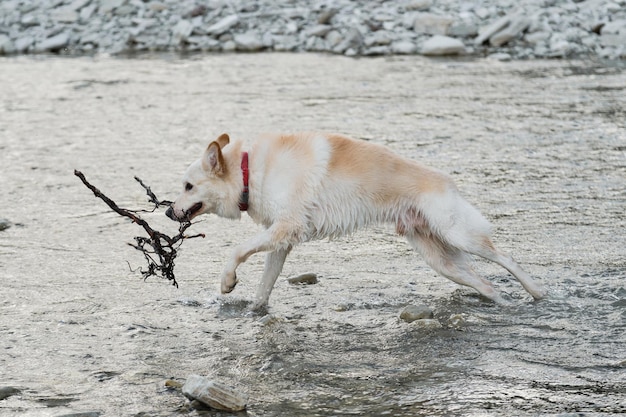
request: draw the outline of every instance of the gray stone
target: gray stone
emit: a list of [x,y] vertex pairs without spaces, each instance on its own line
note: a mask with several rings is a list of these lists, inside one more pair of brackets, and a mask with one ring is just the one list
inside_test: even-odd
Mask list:
[[87,21],[91,18],[95,11],[97,7],[95,4],[91,4],[82,8],[80,11],[79,16],[82,22],[83,21]]
[[423,43],[421,51],[423,55],[433,56],[456,55],[465,53],[465,47],[462,41],[444,36],[436,35]]
[[464,22],[458,22],[452,24],[448,29],[448,35],[452,37],[472,37],[477,35],[478,31],[477,27],[475,24]]
[[245,410],[248,397],[235,388],[214,380],[210,380],[204,377],[197,375],[190,375],[182,387],[182,393],[189,398],[197,400],[215,409],[225,411],[240,411]]
[[400,54],[414,54],[417,50],[417,46],[414,42],[407,40],[399,40],[401,41],[396,41],[392,43],[390,48],[393,53]]
[[332,29],[332,26],[329,25],[319,24],[308,28],[305,31],[308,36],[313,36],[322,37],[326,36]]
[[405,9],[408,10],[412,10],[421,11],[428,10],[432,5],[432,0],[411,0],[405,4]]
[[614,35],[621,34],[626,35],[626,20],[616,20],[605,24],[600,30],[600,35]]
[[101,13],[109,13],[113,12],[113,10],[123,5],[126,1],[127,0],[100,0],[99,11]]
[[68,8],[72,10],[77,11],[81,9],[90,3],[93,0],[74,0],[73,2],[69,4]]
[[79,20],[79,14],[74,10],[67,8],[62,8],[60,9],[56,9],[52,11],[50,15],[52,20],[63,23],[73,23]]
[[172,28],[172,36],[179,42],[184,41],[192,34],[193,28],[193,24],[188,20],[181,20]]
[[[0,55],[5,54],[11,54],[16,52],[16,49],[10,37],[4,34],[0,34]],[[6,229],[7,227],[2,228],[3,221],[8,223],[5,223],[10,225],[6,219],[0,219],[0,230]]]
[[333,52],[338,53],[345,53],[351,49],[354,51],[359,50],[363,42],[363,38],[360,31],[355,28],[351,28],[343,37],[340,43],[333,48]]
[[239,15],[230,15],[223,18],[214,24],[208,27],[206,31],[209,34],[216,35],[220,35],[226,32],[233,27],[239,22]]
[[26,35],[28,36],[19,37],[14,43],[15,48],[18,53],[22,53],[28,51],[32,46],[34,42],[34,38],[31,36]]
[[247,32],[242,34],[236,34],[233,39],[235,43],[237,50],[251,52],[260,50],[264,48],[263,42],[259,36],[256,32]]
[[434,315],[432,310],[428,306],[422,305],[409,305],[404,308],[400,314],[400,318],[405,321],[410,323],[416,320],[428,319],[432,319]]
[[497,47],[507,43],[513,39],[519,36],[530,24],[530,20],[522,16],[511,18],[511,19],[508,25],[503,29],[492,35],[489,39],[490,44]]
[[505,16],[488,25],[478,30],[479,35],[474,42],[476,45],[480,45],[484,43],[492,37],[493,35],[501,30],[509,24],[511,19],[510,16]]
[[20,22],[23,27],[27,27],[36,26],[40,24],[39,18],[33,14],[25,14],[27,15],[23,15],[20,21]]
[[46,39],[39,44],[37,48],[42,51],[54,51],[64,47],[68,45],[69,41],[69,35],[64,32],[59,34],[52,37]]
[[4,387],[0,387],[0,400],[3,400],[7,398],[21,393],[21,390],[15,387],[9,386],[2,386]]
[[446,35],[450,26],[454,21],[454,19],[450,17],[437,15],[429,13],[416,13],[413,25],[414,31],[418,33],[436,35]]
[[296,285],[308,285],[317,284],[318,282],[317,275],[314,273],[308,273],[293,277],[287,279],[287,280],[289,284]]
[[334,8],[328,8],[330,9],[323,10],[320,14],[317,20],[318,24],[329,24],[332,19],[339,11],[338,9]]
[[550,38],[551,34],[548,32],[539,31],[539,32],[528,33],[524,36],[524,40],[528,43],[532,45],[534,45],[540,42],[542,42],[546,41]]

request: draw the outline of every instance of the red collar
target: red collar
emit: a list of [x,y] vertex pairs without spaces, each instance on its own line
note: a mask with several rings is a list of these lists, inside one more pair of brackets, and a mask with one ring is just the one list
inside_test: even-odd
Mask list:
[[240,211],[246,211],[248,208],[249,190],[248,183],[249,179],[248,156],[248,152],[243,152],[242,157],[241,168],[243,176],[243,189],[241,197],[240,196],[239,207]]

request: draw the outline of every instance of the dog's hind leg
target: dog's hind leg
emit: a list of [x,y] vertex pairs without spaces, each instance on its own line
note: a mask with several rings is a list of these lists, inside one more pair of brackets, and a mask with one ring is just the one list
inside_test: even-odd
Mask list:
[[270,295],[277,278],[281,272],[287,256],[292,248],[290,245],[289,247],[280,249],[267,253],[265,261],[264,271],[261,282],[259,284],[256,295],[256,299],[252,309],[257,310],[261,309],[267,306]]
[[500,265],[509,271],[521,284],[524,288],[534,299],[538,300],[544,298],[548,292],[541,285],[536,283],[513,259],[511,256],[500,251],[494,246],[491,240],[488,236],[483,236],[480,242],[466,249],[471,253],[477,255]]
[[420,252],[426,262],[436,271],[456,283],[474,288],[482,295],[498,303],[504,303],[504,301],[489,281],[479,276],[473,269],[470,264],[471,259],[467,253],[444,242],[437,237],[429,233],[416,232],[407,234],[407,238],[410,244]]

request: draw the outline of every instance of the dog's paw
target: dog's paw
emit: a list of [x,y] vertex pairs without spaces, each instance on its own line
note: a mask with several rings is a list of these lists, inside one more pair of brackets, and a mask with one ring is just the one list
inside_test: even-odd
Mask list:
[[235,271],[231,274],[223,274],[221,281],[221,294],[225,294],[229,293],[233,291],[238,282]]

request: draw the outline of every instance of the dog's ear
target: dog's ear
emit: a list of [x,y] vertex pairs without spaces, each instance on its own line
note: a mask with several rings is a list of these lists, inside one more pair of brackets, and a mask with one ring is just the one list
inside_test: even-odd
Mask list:
[[224,133],[223,134],[219,136],[216,140],[222,150],[226,145],[228,145],[230,141],[229,136],[228,134]]
[[[211,142],[205,152],[202,159],[202,166],[205,171],[210,172],[218,176],[223,176],[226,172],[226,167],[225,163],[224,158],[221,151],[220,143],[218,142],[225,135],[221,135],[219,140]],[[226,140],[228,141],[228,136],[226,136]]]

